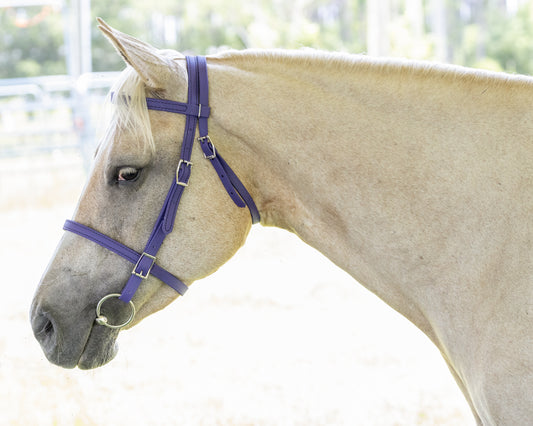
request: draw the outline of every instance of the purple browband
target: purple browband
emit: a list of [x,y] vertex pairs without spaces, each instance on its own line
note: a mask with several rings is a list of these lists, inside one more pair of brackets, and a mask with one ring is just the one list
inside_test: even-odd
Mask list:
[[165,283],[182,295],[187,291],[188,287],[179,279],[157,265],[156,255],[167,235],[172,231],[178,206],[184,190],[188,185],[192,167],[191,158],[192,148],[197,125],[199,130],[199,141],[206,159],[210,160],[226,190],[236,205],[242,208],[247,206],[251,213],[252,223],[258,223],[261,217],[251,196],[237,176],[223,159],[215,148],[208,135],[208,118],[210,114],[209,103],[207,66],[205,56],[191,57],[186,57],[189,81],[187,103],[151,98],[146,99],[148,109],[183,114],[187,116],[180,158],[176,172],[176,177],[173,181],[145,248],[142,254],[91,228],[70,220],[66,221],[63,229],[86,238],[119,255],[135,265],[128,281],[122,291],[120,299],[125,302],[130,301],[143,280],[151,274]]

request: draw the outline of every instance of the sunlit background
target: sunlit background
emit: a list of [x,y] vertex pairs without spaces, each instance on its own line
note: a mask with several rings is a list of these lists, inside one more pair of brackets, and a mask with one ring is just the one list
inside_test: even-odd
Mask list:
[[419,331],[313,250],[285,232],[255,227],[245,248],[215,275],[195,285],[185,298],[121,336],[122,350],[110,365],[91,372],[63,371],[47,363],[29,328],[28,312],[32,294],[60,237],[62,221],[71,215],[89,169],[102,100],[124,63],[96,28],[96,17],[101,16],[112,26],[161,48],[173,48],[185,53],[207,54],[230,48],[313,48],[383,56],[400,56],[524,74],[533,73],[533,2],[524,0],[197,0],[193,1],[99,0],[0,0],[0,267],[2,271],[0,306],[0,425],[393,425],[474,425],[468,408],[436,350]]

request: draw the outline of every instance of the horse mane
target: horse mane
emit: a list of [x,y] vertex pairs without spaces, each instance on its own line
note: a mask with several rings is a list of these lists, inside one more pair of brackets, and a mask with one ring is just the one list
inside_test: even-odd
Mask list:
[[[446,82],[451,82],[468,90],[481,85],[483,91],[488,84],[493,89],[504,89],[508,95],[510,90],[519,90],[533,87],[533,78],[525,76],[467,68],[459,66],[426,61],[418,61],[396,58],[385,58],[334,52],[326,52],[308,48],[297,50],[259,50],[251,49],[242,51],[230,50],[208,58],[212,60],[236,63],[244,67],[259,63],[278,64],[280,72],[289,67],[318,68],[344,74],[359,73],[379,75],[383,78],[400,80],[408,78],[424,79],[437,87]],[[112,107],[112,118],[104,134],[104,143],[113,140],[117,132],[134,132],[140,148],[154,152],[155,148],[146,102],[146,86],[138,74],[132,67],[128,66],[121,74],[111,90],[106,103]],[[157,92],[152,95],[157,98]]]
[[299,50],[291,50],[277,49],[269,50],[253,49],[241,51],[233,50],[222,53],[216,57],[225,60],[251,63],[264,61],[284,65],[298,65],[305,68],[316,67],[342,73],[367,72],[381,75],[385,77],[402,79],[408,77],[429,79],[435,82],[453,81],[454,83],[467,85],[478,84],[485,85],[489,83],[495,87],[512,87],[517,88],[532,87],[533,79],[528,76],[470,68],[461,66],[428,61],[399,58],[373,57],[362,54],[353,54],[338,52],[330,52],[309,48],[303,48]]

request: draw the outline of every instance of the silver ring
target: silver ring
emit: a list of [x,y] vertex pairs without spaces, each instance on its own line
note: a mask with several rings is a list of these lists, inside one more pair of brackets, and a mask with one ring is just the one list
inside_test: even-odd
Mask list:
[[108,323],[107,317],[101,315],[101,308],[104,302],[109,299],[114,297],[118,298],[122,295],[118,294],[109,294],[103,297],[98,303],[96,309],[96,323],[103,326],[114,329],[118,329],[124,327],[132,322],[135,315],[136,311],[135,307],[132,301],[128,301],[131,308],[131,312],[130,316],[125,323],[118,325],[113,325]]

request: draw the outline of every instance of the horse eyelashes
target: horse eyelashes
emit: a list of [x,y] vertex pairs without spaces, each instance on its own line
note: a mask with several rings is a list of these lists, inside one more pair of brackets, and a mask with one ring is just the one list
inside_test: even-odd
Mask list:
[[139,177],[142,169],[138,169],[131,167],[123,167],[118,169],[117,174],[116,181],[119,182],[132,182],[136,181]]

